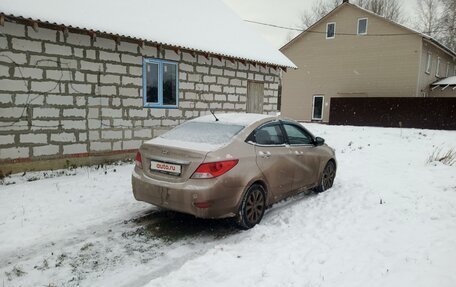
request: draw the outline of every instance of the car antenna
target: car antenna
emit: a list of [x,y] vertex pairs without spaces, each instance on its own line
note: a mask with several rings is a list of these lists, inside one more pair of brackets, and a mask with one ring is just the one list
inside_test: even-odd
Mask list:
[[215,120],[215,121],[219,121],[219,120],[216,116],[214,112],[210,109],[209,108],[210,113],[214,116]]

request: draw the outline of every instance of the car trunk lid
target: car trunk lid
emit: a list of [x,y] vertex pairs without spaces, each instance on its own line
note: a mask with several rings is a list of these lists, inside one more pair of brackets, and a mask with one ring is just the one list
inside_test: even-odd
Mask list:
[[194,172],[204,160],[208,152],[209,151],[196,150],[153,143],[144,143],[140,150],[142,157],[142,161],[144,173],[148,176],[155,179],[171,182],[183,182],[189,179]]

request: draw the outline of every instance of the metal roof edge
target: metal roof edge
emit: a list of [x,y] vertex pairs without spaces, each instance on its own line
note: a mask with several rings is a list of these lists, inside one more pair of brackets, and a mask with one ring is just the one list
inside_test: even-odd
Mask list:
[[170,49],[185,50],[192,51],[198,53],[210,55],[217,57],[227,58],[244,62],[250,62],[254,64],[265,65],[284,69],[289,68],[297,68],[296,66],[286,65],[263,61],[261,61],[225,54],[209,51],[188,47],[175,45],[167,43],[157,41],[153,40],[143,39],[133,37],[125,35],[111,33],[104,31],[94,30],[87,28],[75,27],[70,25],[60,24],[53,22],[46,21],[38,19],[27,18],[22,16],[18,16],[11,14],[6,14],[0,11],[0,16],[7,20],[11,22],[11,20],[16,21],[23,22],[26,26],[29,21],[33,26],[33,23],[44,24],[46,28],[58,30],[63,30],[67,28],[75,31],[72,31],[78,33],[84,32],[88,34],[94,33],[114,37],[126,39],[131,42],[138,42],[148,43],[152,46],[160,46],[169,47]]

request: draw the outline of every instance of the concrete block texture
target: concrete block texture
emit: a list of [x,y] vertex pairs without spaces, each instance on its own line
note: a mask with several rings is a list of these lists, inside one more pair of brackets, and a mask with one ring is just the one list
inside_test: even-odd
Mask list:
[[0,108],[0,119],[4,119],[17,118],[24,114],[24,108],[22,107],[10,107],[8,108]]
[[4,145],[13,144],[14,144],[15,140],[15,136],[13,135],[0,135],[0,146]]
[[47,143],[47,135],[45,134],[21,134],[20,137],[20,143],[24,144],[25,143],[30,143],[34,144],[41,143]]
[[61,125],[64,130],[75,130],[73,129],[82,130],[86,130],[86,126],[87,122],[86,120],[61,120]]
[[62,133],[56,134],[52,134],[50,140],[53,142],[76,142],[76,138],[75,133],[68,133],[64,132]]
[[66,38],[66,43],[77,46],[83,46],[90,47],[91,45],[91,40],[89,35],[80,34],[74,33],[69,33],[67,37]]
[[110,151],[112,149],[112,145],[111,142],[91,142],[90,145],[90,150],[93,151]]
[[42,146],[32,147],[32,155],[35,157],[45,156],[54,155],[58,155],[59,153],[59,146],[57,145],[46,145]]
[[72,51],[71,47],[63,45],[52,44],[50,43],[45,43],[44,45],[46,54],[50,54],[68,56],[72,55]]
[[[281,80],[277,69],[264,68],[260,66],[190,51],[143,45],[122,39],[118,42],[102,35],[93,40],[88,34],[69,32],[66,36],[60,31],[39,27],[36,32],[32,27],[7,21],[0,28],[0,32],[8,36],[8,41],[0,41],[0,163],[20,158],[43,159],[64,158],[68,155],[137,149],[144,141],[156,136],[185,121],[209,113],[209,108],[216,112],[245,112],[248,98],[248,81],[264,82],[264,112],[273,113],[277,107],[278,88]],[[143,81],[143,58],[158,58],[178,63],[179,108],[144,108]]]
[[60,109],[56,108],[48,108],[36,107],[38,108],[33,108],[33,118],[56,118],[60,117]]
[[94,47],[97,48],[105,50],[109,50],[114,51],[116,47],[116,42],[112,39],[110,39],[102,37],[97,37],[93,44]]
[[63,96],[59,94],[60,95],[50,95],[46,96],[46,103],[52,105],[73,105],[74,101],[74,97],[70,96]]
[[116,64],[106,63],[106,70],[105,68],[106,73],[119,74],[126,74],[127,72],[127,66],[121,65]]
[[0,40],[0,48],[1,50],[9,48],[8,47],[8,40],[5,38],[4,38]]
[[30,154],[30,151],[28,147],[13,147],[11,148],[1,148],[0,151],[0,159],[13,159],[28,158]]
[[88,151],[87,146],[87,144],[72,144],[68,145],[63,145],[63,154],[74,154],[85,153]]
[[134,54],[138,53],[138,49],[139,47],[137,43],[132,43],[123,41],[122,40],[118,46],[117,45],[117,50],[119,51],[132,53]]
[[23,79],[0,79],[0,89],[3,91],[10,91],[15,92],[13,91],[25,92],[29,90],[28,87],[28,82]]
[[2,26],[0,26],[0,31],[2,34],[20,37],[24,37],[25,36],[26,26],[22,24],[13,23],[11,22],[5,21],[4,25]]
[[17,50],[26,51],[38,52],[42,52],[42,43],[41,41],[27,40],[23,39],[13,38],[12,41],[12,45],[13,49]]
[[101,51],[100,50],[99,55],[100,60],[114,62],[120,62],[120,55],[119,53],[111,52]]
[[57,38],[57,32],[56,30],[48,29],[40,27],[36,32],[33,28],[34,27],[27,27],[27,36],[30,38],[39,40],[43,40],[51,42],[55,42]]
[[8,77],[10,73],[9,70],[10,72],[10,67],[5,65],[0,65],[0,77]]
[[0,52],[0,62],[17,65],[17,66],[26,64],[27,62],[27,55],[23,52],[22,52],[1,51]]

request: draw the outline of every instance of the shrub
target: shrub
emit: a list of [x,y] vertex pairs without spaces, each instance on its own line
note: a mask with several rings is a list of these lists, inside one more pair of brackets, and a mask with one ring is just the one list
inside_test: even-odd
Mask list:
[[453,148],[449,149],[448,151],[444,152],[442,147],[438,148],[436,148],[428,158],[427,161],[428,164],[434,162],[440,162],[446,165],[451,166],[456,165],[456,150]]

